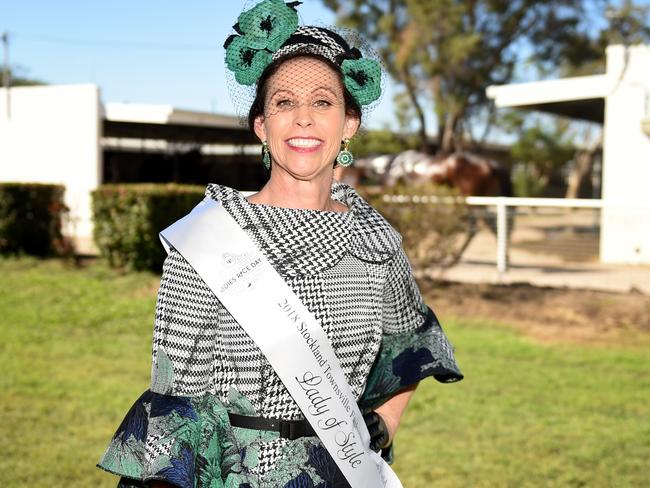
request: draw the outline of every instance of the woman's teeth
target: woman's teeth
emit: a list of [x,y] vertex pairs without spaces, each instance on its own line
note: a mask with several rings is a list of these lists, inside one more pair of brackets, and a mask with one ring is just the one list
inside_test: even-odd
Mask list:
[[288,144],[292,146],[299,147],[309,148],[319,146],[322,142],[321,140],[315,139],[296,138],[292,138],[287,141]]

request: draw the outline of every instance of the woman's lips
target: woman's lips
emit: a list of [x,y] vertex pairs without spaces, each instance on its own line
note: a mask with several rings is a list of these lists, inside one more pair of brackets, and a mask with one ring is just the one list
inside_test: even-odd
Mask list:
[[312,153],[316,151],[323,145],[323,141],[319,139],[311,138],[292,138],[285,141],[285,142],[291,150],[301,153]]

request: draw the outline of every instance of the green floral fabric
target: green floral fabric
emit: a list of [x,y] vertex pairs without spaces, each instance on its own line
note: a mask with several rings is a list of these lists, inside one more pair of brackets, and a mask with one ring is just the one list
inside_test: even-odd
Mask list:
[[158,394],[147,389],[135,402],[118,428],[97,467],[122,476],[121,486],[142,486],[141,482],[157,479],[163,480],[181,487],[200,487],[220,488],[230,486],[240,486],[241,476],[244,472],[238,450],[237,440],[229,426],[227,411],[224,405],[212,395],[197,397],[182,397]]
[[244,85],[251,85],[257,82],[258,79],[266,67],[271,61],[271,53],[265,50],[257,50],[251,47],[251,40],[243,36],[236,36],[228,46],[226,50],[226,63],[229,69],[234,72],[237,82]]
[[344,76],[344,84],[360,105],[367,105],[378,99],[381,94],[381,68],[377,61],[369,59],[362,58],[360,59],[347,59],[342,62],[341,66]]
[[418,330],[392,334],[384,334],[378,355],[369,374],[364,392],[359,403],[363,409],[373,409],[384,403],[401,389],[418,382],[427,377],[432,376],[439,381],[445,383],[450,383],[462,380],[463,376],[456,363],[453,354],[453,347],[446,337],[438,320],[430,308],[426,307],[426,320]]
[[266,0],[257,4],[253,8],[242,13],[238,18],[238,27],[249,41],[248,45],[255,49],[266,49],[272,52],[277,51],[298,27],[298,16],[296,11],[281,0]]
[[278,50],[298,28],[298,16],[296,11],[281,0],[264,0],[240,15],[234,27],[240,35],[234,35],[229,37],[224,46],[226,50],[226,65],[233,72],[238,83],[245,85],[254,85],[272,59],[272,53]]
[[117,488],[142,488],[152,480],[161,480],[182,488],[228,488],[315,487],[319,488],[338,487],[350,487],[329,454],[316,437],[305,437],[288,442],[283,446],[280,459],[262,483],[255,474],[261,444],[278,439],[278,433],[234,427],[229,424],[227,410],[244,415],[257,415],[249,401],[234,389],[230,390],[227,404],[223,404],[210,394],[199,397],[182,397],[160,394],[147,390],[136,401],[117,430],[97,466],[107,471],[121,476]]

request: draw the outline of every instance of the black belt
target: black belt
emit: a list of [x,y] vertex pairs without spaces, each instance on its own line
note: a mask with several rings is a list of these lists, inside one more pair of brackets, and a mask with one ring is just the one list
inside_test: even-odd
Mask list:
[[271,431],[279,432],[280,437],[292,440],[308,436],[316,436],[315,432],[309,423],[306,419],[298,420],[287,420],[239,415],[240,414],[229,413],[230,422],[232,426],[237,427],[251,429]]

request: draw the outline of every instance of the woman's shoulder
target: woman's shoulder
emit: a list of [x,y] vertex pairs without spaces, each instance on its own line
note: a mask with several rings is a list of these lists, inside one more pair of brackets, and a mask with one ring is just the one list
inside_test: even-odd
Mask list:
[[402,236],[381,213],[376,210],[356,189],[344,183],[335,182],[332,191],[333,197],[347,205],[354,214],[350,238],[350,252],[357,257],[366,261],[377,262],[383,262],[391,259],[401,249]]
[[244,198],[243,193],[231,187],[225,185],[214,183],[208,183],[205,190],[205,196],[210,198],[216,201],[225,201],[235,199]]

